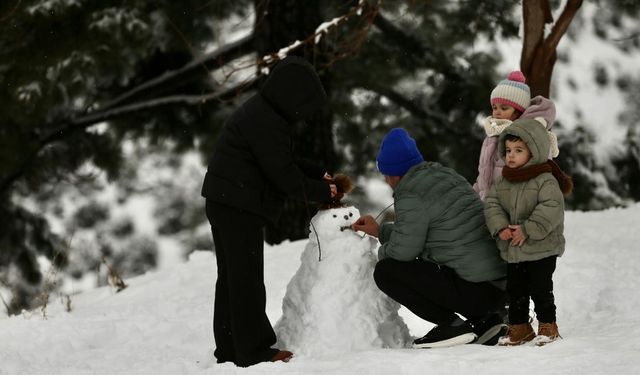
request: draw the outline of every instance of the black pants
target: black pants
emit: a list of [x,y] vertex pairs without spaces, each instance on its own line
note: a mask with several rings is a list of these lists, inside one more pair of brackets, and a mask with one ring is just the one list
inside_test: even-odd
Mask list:
[[555,270],[557,257],[553,256],[534,261],[508,264],[507,279],[507,290],[509,297],[509,323],[514,324],[527,323],[529,318],[529,302],[531,298],[534,302],[536,315],[539,322],[551,323],[556,321],[556,309],[553,292],[553,286],[552,275]]
[[266,292],[264,284],[263,233],[264,221],[259,216],[231,207],[207,200],[206,209],[207,216],[210,222],[215,245],[218,273],[215,294],[213,326],[216,349],[214,354],[219,362],[231,361],[240,366],[248,366],[271,359],[279,351],[270,347],[276,343],[276,337],[265,311],[266,305]]
[[454,271],[446,267],[440,267],[430,262],[419,260],[404,262],[388,258],[378,262],[374,272],[374,279],[380,290],[407,308],[421,318],[437,325],[447,325],[454,321],[458,312],[472,322],[481,319],[491,313],[499,311],[504,308],[505,292],[488,282],[481,282],[477,283],[466,281],[457,276]]

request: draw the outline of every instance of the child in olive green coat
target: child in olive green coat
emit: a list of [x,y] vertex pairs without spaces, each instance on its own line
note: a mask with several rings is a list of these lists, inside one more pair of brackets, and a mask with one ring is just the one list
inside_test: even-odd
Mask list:
[[536,314],[539,322],[537,344],[542,345],[560,337],[556,321],[552,276],[556,266],[556,258],[564,253],[565,240],[563,235],[564,209],[564,195],[568,195],[572,188],[571,179],[552,161],[548,159],[550,144],[546,129],[534,120],[516,120],[501,133],[498,145],[500,154],[505,160],[505,166],[501,176],[491,188],[485,201],[485,216],[489,230],[496,240],[502,257],[508,263],[507,276],[507,290],[509,297],[509,332],[500,340],[500,345],[519,345],[533,340],[535,335],[528,316],[530,298],[534,301]]

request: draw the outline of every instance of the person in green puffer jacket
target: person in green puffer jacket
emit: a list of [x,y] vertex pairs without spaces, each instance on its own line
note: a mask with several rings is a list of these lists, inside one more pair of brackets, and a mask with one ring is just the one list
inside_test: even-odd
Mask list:
[[425,161],[411,136],[402,127],[391,130],[383,139],[377,158],[377,167],[394,191],[395,222],[379,226],[371,215],[363,216],[354,223],[352,229],[377,237],[382,245],[378,252],[379,261],[375,267],[374,280],[382,291],[426,321],[437,325],[424,336],[414,341],[414,348],[444,347],[472,342],[495,345],[499,337],[506,332],[504,303],[506,297],[504,290],[506,267],[485,225],[482,202],[469,183],[455,171],[438,163]]
[[519,345],[535,339],[535,334],[529,320],[529,308],[530,298],[534,301],[536,314],[539,321],[537,344],[542,345],[559,337],[556,319],[552,276],[556,266],[557,257],[562,255],[565,249],[564,226],[564,196],[572,191],[572,180],[548,157],[550,144],[546,129],[534,120],[516,120],[500,134],[498,146],[500,155],[505,159],[506,164],[501,176],[491,188],[485,200],[485,217],[490,232],[496,239],[501,256],[508,263],[507,278],[507,292],[509,296],[509,334],[500,340],[500,345]]

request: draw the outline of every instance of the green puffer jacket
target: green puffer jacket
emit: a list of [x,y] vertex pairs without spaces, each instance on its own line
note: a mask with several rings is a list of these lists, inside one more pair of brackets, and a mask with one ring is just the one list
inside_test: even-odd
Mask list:
[[463,279],[472,282],[479,282],[495,280],[504,277],[506,273],[506,264],[501,260],[494,241],[490,237],[484,222],[483,206],[478,196],[467,181],[453,170],[432,162],[423,162],[410,169],[395,188],[394,199],[396,219],[395,223],[385,223],[380,227],[379,239],[382,244],[379,250],[379,260],[388,257],[401,261],[411,261],[418,258],[451,268]]
[[[561,256],[565,248],[565,240],[563,234],[564,224],[564,198],[556,178],[550,173],[543,173],[531,179],[523,182],[510,182],[501,176],[491,188],[485,201],[485,217],[489,230],[497,241],[501,256],[507,263],[517,263],[525,261],[533,261],[555,255]],[[502,133],[499,140],[499,149],[500,155],[505,155],[504,137],[508,134],[519,136],[528,146],[532,156],[526,166],[545,163],[549,154],[549,139],[545,129],[536,120],[517,120]],[[527,241],[520,247],[512,246],[509,241],[502,241],[497,237],[500,231],[510,225],[521,225]]]

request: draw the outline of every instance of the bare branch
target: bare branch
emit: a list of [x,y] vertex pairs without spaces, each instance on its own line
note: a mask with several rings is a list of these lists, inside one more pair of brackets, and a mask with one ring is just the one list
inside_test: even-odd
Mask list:
[[640,37],[640,33],[636,33],[622,38],[612,39],[611,40],[611,41],[616,42],[623,42],[629,40],[635,39]]
[[372,91],[387,98],[392,102],[408,111],[413,116],[420,119],[437,121],[442,122],[447,122],[448,120],[447,116],[442,113],[429,110],[424,108],[417,102],[408,98],[401,93],[390,88],[379,86],[373,86],[369,84],[365,87],[363,86],[359,87],[365,90]]
[[111,285],[116,288],[116,293],[117,293],[127,288],[128,286],[124,281],[120,275],[115,269],[110,266],[105,257],[102,257],[102,262],[107,268],[108,275],[108,279]]
[[51,265],[44,279],[43,285],[42,292],[38,298],[42,304],[40,309],[42,314],[43,319],[47,320],[47,309],[51,292],[57,289],[57,282],[56,280],[59,269],[56,265],[56,260],[60,255],[64,253],[68,254],[70,252],[72,239],[74,238],[72,233],[64,249],[58,249],[55,254],[52,260]]
[[[147,110],[172,105],[199,105],[211,100],[226,101],[242,92],[255,87],[258,76],[223,92],[204,95],[177,95],[157,98],[125,105],[123,103],[135,97],[140,97],[175,82],[180,82],[191,77],[199,69],[203,69],[205,73],[218,68],[239,57],[254,51],[255,36],[252,34],[233,43],[225,45],[218,50],[192,61],[180,69],[166,73],[161,76],[146,82],[132,89],[113,100],[100,106],[89,113],[85,112],[77,117],[71,116],[51,123],[49,127],[55,129],[37,141],[38,145],[34,151],[27,154],[20,165],[6,176],[0,180],[0,193],[8,190],[13,183],[23,176],[36,160],[40,152],[49,144],[65,137],[72,131],[86,128],[94,124],[143,110]],[[351,52],[357,49],[363,41],[371,25],[382,0],[378,0],[376,5],[372,7],[365,1],[360,1],[344,15],[320,26],[302,42],[297,41],[279,51],[259,58],[249,66],[235,69],[225,75],[225,83],[236,71],[256,66],[264,67],[272,65],[286,56],[289,52],[307,44],[315,44],[324,34],[356,15],[360,16],[363,10],[368,10],[365,14],[367,23],[348,44],[357,48],[349,51]],[[330,61],[328,66],[348,53],[342,53]]]
[[548,18],[548,14],[545,10],[550,11],[550,6],[547,0],[524,0],[522,5],[523,15],[523,23],[524,35],[523,46],[521,56],[521,70],[526,73],[530,71],[530,65],[538,47],[543,43],[544,39],[545,23]]
[[553,17],[551,8],[550,4],[548,0],[544,0],[546,1],[542,1],[541,5],[545,24],[548,24],[553,23]]
[[[401,93],[392,89],[386,88],[381,86],[375,87],[369,85],[366,87],[360,87],[364,89],[372,91],[380,95],[385,97],[397,105],[406,110],[414,117],[422,120],[431,121],[447,124],[450,120],[445,113],[429,110],[420,106],[420,104],[408,98]],[[439,127],[445,132],[461,136],[466,135],[461,130],[450,126]]]
[[236,86],[221,93],[202,95],[176,95],[158,98],[119,107],[97,113],[95,113],[75,119],[72,123],[75,127],[83,127],[106,121],[132,113],[153,109],[165,106],[176,105],[200,105],[212,100],[220,100],[231,93],[235,94],[239,89]]
[[565,34],[569,27],[575,15],[581,6],[584,0],[568,0],[559,18],[545,42],[545,45],[549,48],[555,49],[559,43],[561,38]]
[[18,0],[12,9],[6,14],[0,17],[0,22],[3,22],[11,17],[17,10],[22,0]]
[[170,83],[183,80],[199,69],[203,69],[205,73],[218,68],[237,58],[252,52],[255,36],[251,34],[232,43],[224,45],[219,49],[194,60],[178,70],[168,72],[156,78],[146,82],[132,89],[109,102],[99,107],[102,110],[110,109],[133,97],[152,90],[161,86],[169,85]]
[[38,147],[32,152],[28,153],[21,164],[5,177],[0,180],[0,193],[6,191],[15,182],[22,177],[31,164],[35,162],[37,156],[47,145],[64,138],[72,131],[86,128],[98,123],[106,121],[143,110],[150,110],[164,106],[179,105],[200,105],[210,101],[228,102],[243,92],[253,89],[257,83],[256,76],[254,78],[221,92],[216,92],[205,95],[177,95],[153,99],[146,101],[123,106],[93,113],[63,122],[53,131],[49,133],[38,141]]
[[[7,316],[10,316],[10,312],[11,310],[9,306],[5,300],[1,293],[0,294],[0,300],[3,304],[4,305]],[[0,280],[0,284],[5,284],[1,281],[3,280]]]
[[[320,24],[313,33],[301,41],[297,40],[276,52],[263,56],[257,60],[260,67],[268,67],[273,65],[285,57],[292,51],[309,44],[317,44],[320,40],[329,30],[338,26],[344,23],[352,17],[356,15],[361,16],[362,12],[366,10],[365,17],[368,21],[362,29],[349,41],[345,44],[350,46],[349,51],[351,53],[358,50],[370,28],[372,21],[378,13],[382,0],[378,0],[375,6],[371,6],[365,1],[359,1],[358,4],[350,8],[346,13],[327,22]],[[343,53],[336,56],[326,65],[330,65],[335,61],[348,55],[347,53]]]
[[[324,68],[329,67],[339,60],[354,54],[359,51],[362,45],[366,40],[377,16],[379,12],[379,7],[381,6],[382,0],[378,0],[375,6],[369,7],[363,17],[357,30],[349,35],[350,37],[340,44],[337,50],[338,52],[333,53],[328,62],[324,66]],[[363,0],[361,3],[365,3]]]
[[[171,83],[183,81],[199,69],[203,69],[206,75],[211,71],[220,68],[229,62],[253,51],[255,35],[251,34],[235,42],[223,46],[217,50],[192,61],[180,69],[165,73],[161,76],[146,82],[130,90],[111,101],[99,106],[101,111],[113,108],[130,99],[157,88],[170,85]],[[356,6],[352,7],[347,13],[329,22],[319,26],[314,33],[308,36],[302,41],[297,41],[271,54],[259,58],[257,64],[261,66],[271,66],[286,56],[291,52],[307,44],[315,43],[332,28],[336,27],[360,12],[367,6],[367,2],[361,2]],[[375,6],[372,11],[378,12]]]
[[216,92],[205,95],[176,95],[159,98],[151,99],[147,101],[139,102],[89,114],[74,119],[50,133],[40,141],[41,148],[50,143],[63,137],[66,132],[79,129],[86,128],[92,125],[136,112],[174,105],[201,105],[211,101],[217,101],[224,102],[229,101],[243,92],[255,87],[257,80],[255,77],[253,79],[239,84],[221,92]]
[[375,26],[386,35],[402,46],[404,51],[407,51],[420,58],[430,58],[433,62],[437,59],[434,51],[426,46],[419,40],[413,36],[404,32],[404,31],[397,27],[379,12],[374,20]]

